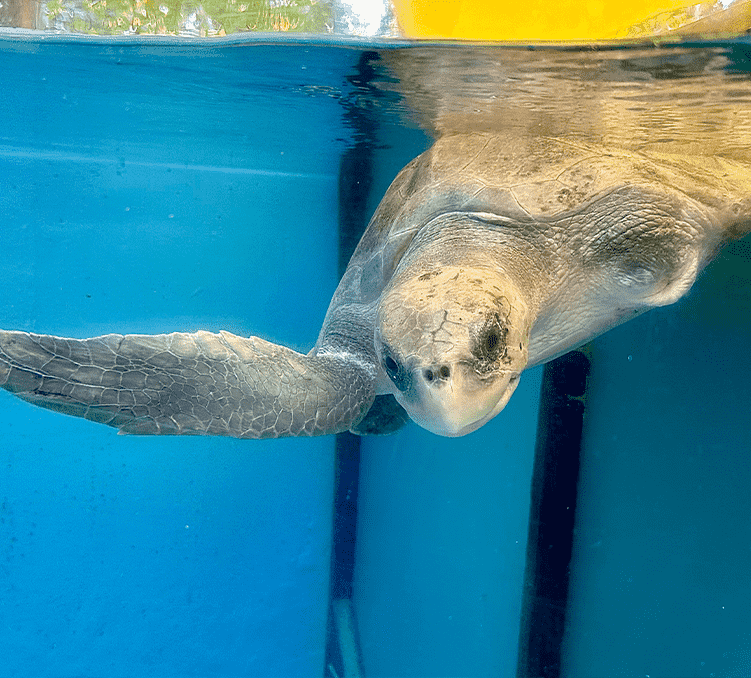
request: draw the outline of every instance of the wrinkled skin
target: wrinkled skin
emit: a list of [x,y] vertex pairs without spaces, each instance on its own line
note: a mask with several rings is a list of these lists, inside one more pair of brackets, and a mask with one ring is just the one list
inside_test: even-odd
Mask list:
[[727,159],[642,154],[582,145],[544,137],[522,140],[484,133],[446,136],[402,170],[383,199],[357,249],[332,300],[315,348],[306,356],[254,337],[246,339],[229,334],[112,335],[80,340],[0,330],[0,385],[29,402],[140,434],[210,434],[252,438],[326,434],[349,430],[359,433],[384,433],[398,429],[408,417],[439,435],[458,436],[474,431],[504,409],[525,368],[551,359],[650,308],[673,303],[688,291],[699,273],[725,242],[751,231],[751,169]]

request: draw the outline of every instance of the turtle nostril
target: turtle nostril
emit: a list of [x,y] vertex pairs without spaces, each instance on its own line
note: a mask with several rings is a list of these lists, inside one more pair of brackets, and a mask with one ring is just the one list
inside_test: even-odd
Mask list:
[[437,380],[442,381],[447,379],[450,377],[451,371],[449,367],[444,365],[439,368],[431,369],[433,368],[428,368],[423,371],[423,376],[426,382],[431,383]]

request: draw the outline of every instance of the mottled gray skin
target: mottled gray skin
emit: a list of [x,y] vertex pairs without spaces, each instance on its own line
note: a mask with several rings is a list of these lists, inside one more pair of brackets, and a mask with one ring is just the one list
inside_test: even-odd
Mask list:
[[245,339],[226,333],[108,336],[79,340],[17,332],[0,332],[0,385],[29,402],[140,434],[208,434],[252,438],[328,434],[348,430],[363,433],[389,432],[407,419],[391,395],[422,425],[442,435],[461,435],[477,428],[503,408],[525,367],[545,362],[643,311],[679,300],[724,242],[751,231],[751,175],[747,166],[726,159],[634,153],[545,138],[510,140],[496,134],[447,136],[403,169],[384,197],[356,251],[333,298],[315,348],[306,356],[255,337]]

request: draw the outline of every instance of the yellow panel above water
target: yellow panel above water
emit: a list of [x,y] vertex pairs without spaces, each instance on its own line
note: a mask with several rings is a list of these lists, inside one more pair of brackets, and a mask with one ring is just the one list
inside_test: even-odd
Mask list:
[[527,3],[517,0],[392,0],[400,29],[405,37],[477,40],[528,41],[596,41],[664,35],[678,30],[682,33],[741,34],[751,26],[751,2],[747,0],[737,1],[731,4],[718,2],[694,3],[684,0],[536,0]]

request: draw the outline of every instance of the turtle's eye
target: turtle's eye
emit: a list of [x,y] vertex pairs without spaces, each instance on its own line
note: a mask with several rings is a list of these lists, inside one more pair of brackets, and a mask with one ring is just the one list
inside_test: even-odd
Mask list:
[[384,345],[382,348],[382,354],[383,358],[382,363],[384,369],[391,380],[400,391],[404,391],[408,387],[409,377],[407,372],[400,363],[393,356],[388,347]]
[[486,363],[493,363],[500,357],[505,348],[506,342],[506,335],[508,330],[495,319],[491,322],[487,323],[479,334],[475,348],[473,352],[478,359]]
[[483,351],[489,356],[495,353],[497,353],[501,339],[499,333],[495,330],[490,330],[485,336],[483,341],[484,341]]

